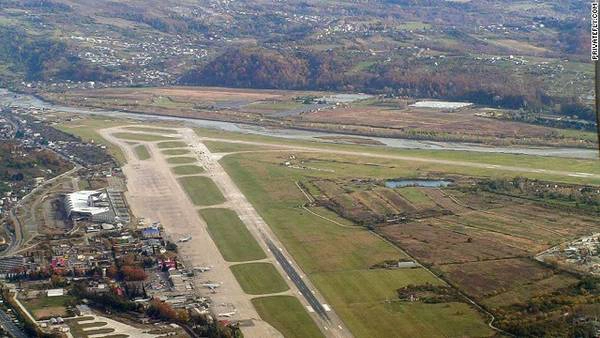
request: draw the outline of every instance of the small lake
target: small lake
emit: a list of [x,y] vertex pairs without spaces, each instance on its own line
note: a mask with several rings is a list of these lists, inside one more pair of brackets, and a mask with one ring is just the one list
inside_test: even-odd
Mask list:
[[417,179],[413,180],[389,180],[385,182],[385,186],[389,188],[397,188],[417,186],[418,187],[429,187],[433,188],[442,187],[446,187],[452,184],[453,182],[445,180],[422,180]]

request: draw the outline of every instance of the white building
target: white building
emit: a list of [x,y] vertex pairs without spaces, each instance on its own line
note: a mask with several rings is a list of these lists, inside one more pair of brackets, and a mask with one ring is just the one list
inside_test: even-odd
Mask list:
[[93,221],[113,223],[115,220],[115,213],[111,205],[108,194],[105,190],[92,191],[88,190],[84,190],[65,195],[64,201],[67,214],[70,217],[80,217],[89,219]]
[[48,297],[52,297],[63,296],[64,294],[64,289],[60,288],[56,289],[50,289],[46,290],[47,294]]

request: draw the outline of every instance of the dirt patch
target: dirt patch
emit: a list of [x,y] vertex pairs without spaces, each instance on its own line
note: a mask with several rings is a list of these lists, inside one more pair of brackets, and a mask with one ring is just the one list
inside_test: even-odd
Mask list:
[[54,317],[59,317],[57,316],[63,317],[67,315],[68,314],[65,308],[66,307],[59,306],[55,306],[57,307],[48,307],[32,311],[33,317],[39,320],[40,319],[44,319]]

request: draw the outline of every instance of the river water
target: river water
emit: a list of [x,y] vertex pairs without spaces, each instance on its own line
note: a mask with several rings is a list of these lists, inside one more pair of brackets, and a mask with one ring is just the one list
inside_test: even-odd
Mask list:
[[[143,120],[181,121],[191,126],[227,131],[302,140],[310,140],[323,142],[322,137],[347,137],[348,135],[324,132],[264,127],[248,124],[163,116],[148,114],[134,113],[112,110],[104,110],[62,106],[43,101],[31,95],[13,93],[5,89],[0,89],[0,106],[8,105],[26,108],[49,109],[80,114],[89,114]],[[370,137],[363,137],[367,139],[376,140],[389,147],[407,149],[446,150],[454,150],[478,152],[519,154],[573,158],[592,159],[597,158],[596,150],[560,147],[528,147],[524,146],[512,147],[500,147],[458,142],[444,142],[415,140],[396,138]]]

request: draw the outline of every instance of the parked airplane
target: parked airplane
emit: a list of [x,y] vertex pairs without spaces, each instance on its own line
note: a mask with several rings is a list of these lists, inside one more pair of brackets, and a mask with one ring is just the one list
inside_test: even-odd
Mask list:
[[220,287],[222,283],[203,283],[202,286],[211,290],[215,290],[216,288]]
[[190,241],[192,238],[192,236],[187,236],[189,237],[184,237],[179,239],[179,240],[177,241],[181,243]]
[[227,318],[231,317],[236,314],[236,311],[231,311],[233,312],[221,313],[220,313],[216,316],[221,317],[227,317]]
[[196,266],[192,268],[196,271],[203,272],[210,271],[211,269],[211,267],[205,266]]

